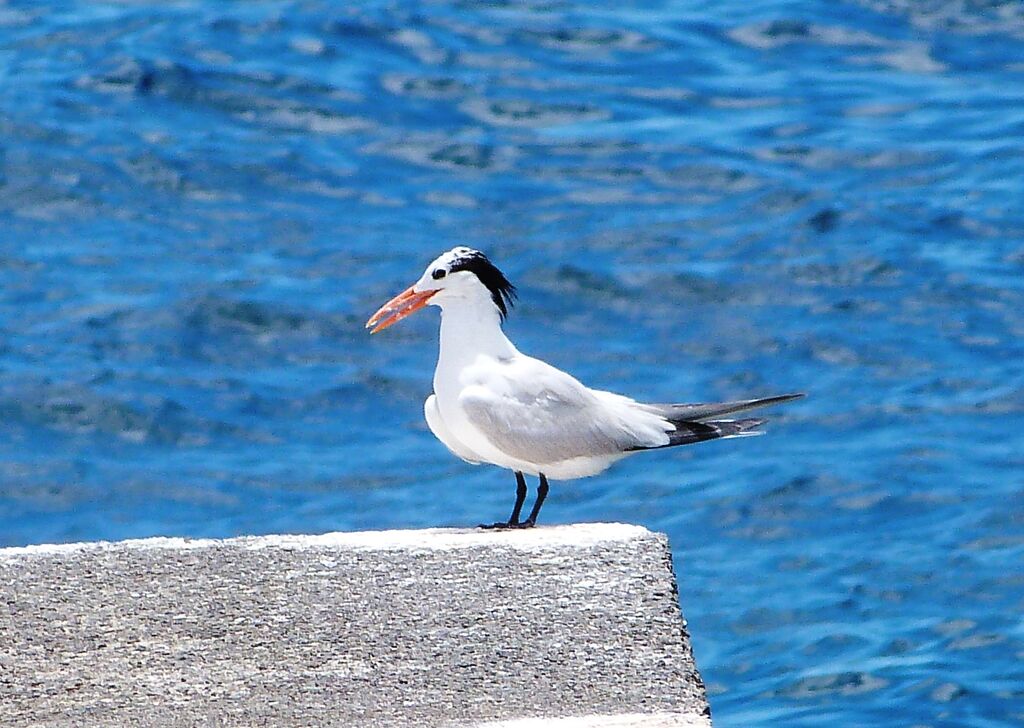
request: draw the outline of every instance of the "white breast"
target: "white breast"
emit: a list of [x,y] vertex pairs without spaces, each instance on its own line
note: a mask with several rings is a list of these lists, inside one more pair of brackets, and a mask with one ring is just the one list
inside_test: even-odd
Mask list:
[[457,438],[445,422],[438,407],[436,395],[432,394],[424,403],[424,413],[428,426],[436,437],[455,455],[472,464],[479,464],[485,460]]

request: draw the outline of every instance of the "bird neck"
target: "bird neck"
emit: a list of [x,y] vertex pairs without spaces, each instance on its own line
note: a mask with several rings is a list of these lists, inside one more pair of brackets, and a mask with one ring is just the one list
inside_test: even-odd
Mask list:
[[440,333],[440,349],[438,366],[459,366],[481,355],[503,358],[511,357],[518,353],[515,347],[502,331],[499,311],[490,301],[480,302],[463,299],[456,305],[442,306]]

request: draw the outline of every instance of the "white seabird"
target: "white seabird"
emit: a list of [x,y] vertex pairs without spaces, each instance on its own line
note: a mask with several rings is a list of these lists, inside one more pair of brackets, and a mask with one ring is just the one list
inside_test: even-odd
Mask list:
[[[452,453],[472,464],[488,463],[514,471],[517,482],[516,503],[509,519],[484,528],[526,528],[534,525],[549,488],[547,479],[571,479],[597,475],[618,460],[639,451],[756,434],[762,419],[719,419],[726,415],[800,398],[802,393],[728,402],[693,404],[646,404],[618,394],[588,388],[572,376],[540,360],[520,353],[501,329],[515,295],[515,288],[482,252],[458,246],[434,259],[417,282],[382,306],[365,324],[375,334],[429,304],[442,308],[439,355],[433,382],[434,393],[425,400],[424,414],[431,431]],[[527,491],[524,474],[539,476],[538,496],[527,519],[519,519]]]

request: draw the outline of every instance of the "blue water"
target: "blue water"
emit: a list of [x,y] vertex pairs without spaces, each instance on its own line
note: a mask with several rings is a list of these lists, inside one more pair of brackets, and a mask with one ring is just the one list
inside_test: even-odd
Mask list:
[[554,485],[543,521],[635,521],[671,535],[685,610],[718,725],[1010,725],[1024,722],[1024,8],[1020,3],[923,0],[587,3],[555,0],[355,4],[319,2],[33,3],[0,4],[0,545],[173,534],[201,536],[476,524],[506,515],[514,492],[511,474],[456,461],[432,438],[420,415],[436,355],[435,309],[370,339],[361,325],[377,306],[417,277],[432,257],[457,244],[485,249],[519,287],[521,300],[507,326],[513,341],[593,385],[656,401],[731,398],[806,389],[810,398],[777,410],[767,437],[639,455],[597,478]]

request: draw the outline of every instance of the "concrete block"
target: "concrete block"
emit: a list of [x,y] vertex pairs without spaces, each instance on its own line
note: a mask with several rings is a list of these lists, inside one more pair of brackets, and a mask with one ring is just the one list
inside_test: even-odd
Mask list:
[[709,708],[679,609],[667,538],[639,527],[619,524],[588,524],[506,532],[455,530],[399,531],[239,538],[224,540],[158,539],[0,549],[0,721],[5,726],[230,726],[253,725],[420,726],[709,726]]

